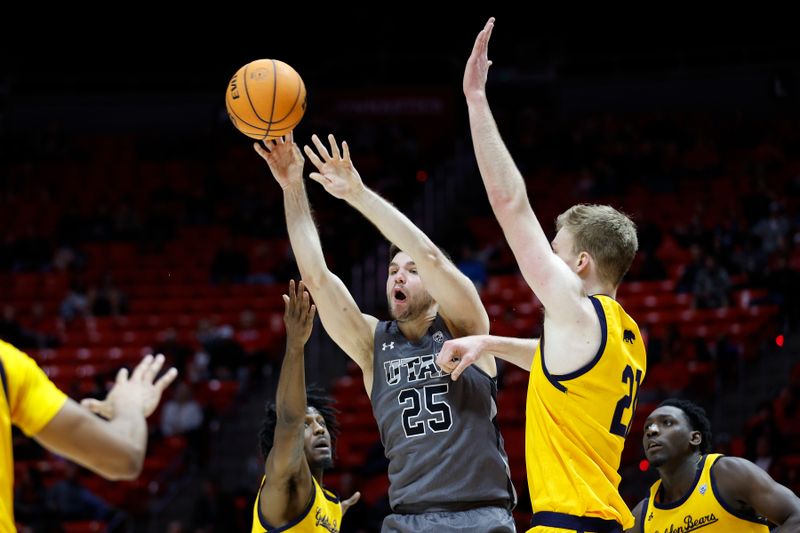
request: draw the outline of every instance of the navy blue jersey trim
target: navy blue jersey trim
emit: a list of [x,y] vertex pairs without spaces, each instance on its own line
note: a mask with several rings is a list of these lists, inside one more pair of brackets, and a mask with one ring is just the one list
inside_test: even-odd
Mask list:
[[[680,498],[676,501],[664,504],[660,504],[656,501],[657,493],[653,499],[653,506],[658,509],[667,510],[674,509],[685,503],[694,491],[698,483],[704,468],[707,457],[707,455],[704,455],[699,463],[694,480],[689,490]],[[659,488],[659,493],[663,488],[663,483]]]
[[335,494],[331,491],[322,487],[322,491],[325,496],[327,500],[333,503],[340,503],[340,498]]
[[639,523],[641,527],[641,531],[644,531],[644,526],[645,520],[650,503],[650,501],[649,497],[645,499],[642,508]]
[[567,388],[559,382],[557,378],[549,373],[546,366],[545,361],[544,351],[545,345],[545,341],[544,332],[542,332],[539,343],[539,349],[540,353],[541,363],[542,370],[547,380],[558,390],[565,393],[567,392]]
[[715,477],[713,472],[713,468],[716,464],[718,460],[723,458],[725,456],[721,456],[716,458],[710,468],[710,477],[712,489],[715,497],[722,507],[733,516],[743,520],[767,526],[767,521],[760,519],[756,516],[752,515],[748,515],[730,506],[727,501],[723,499],[718,488]]
[[596,296],[589,296],[599,320],[601,331],[601,343],[593,359],[581,368],[571,373],[559,375],[554,375],[550,374],[545,365],[544,352],[544,334],[540,340],[540,351],[542,367],[545,375],[550,383],[555,387],[562,392],[567,392],[567,387],[560,382],[567,381],[577,378],[590,371],[600,360],[605,350],[608,336],[606,316],[602,304]]
[[1,359],[0,362],[0,381],[2,381],[2,385],[5,397],[10,409],[10,400],[8,386],[7,378],[4,366]]

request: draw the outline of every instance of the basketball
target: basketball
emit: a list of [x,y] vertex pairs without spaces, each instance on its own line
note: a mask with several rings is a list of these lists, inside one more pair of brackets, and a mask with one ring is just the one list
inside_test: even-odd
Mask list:
[[306,90],[302,78],[291,66],[281,61],[272,59],[260,59],[244,65],[233,76],[228,85],[225,98],[227,112],[233,124],[239,131],[252,138],[262,140],[276,139],[292,131],[303,117],[306,107]]

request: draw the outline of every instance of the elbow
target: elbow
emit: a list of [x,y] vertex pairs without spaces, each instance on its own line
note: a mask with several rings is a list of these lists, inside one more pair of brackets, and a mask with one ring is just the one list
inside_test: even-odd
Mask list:
[[105,478],[111,481],[128,481],[137,479],[140,475],[143,469],[145,451],[132,448],[123,451],[106,466],[100,474]]
[[301,269],[300,274],[305,287],[313,294],[325,284],[326,272],[321,269],[316,269],[312,271],[307,269]]
[[495,211],[512,212],[519,210],[524,204],[523,199],[527,201],[527,197],[525,193],[520,194],[514,191],[495,189],[487,193],[492,207]]

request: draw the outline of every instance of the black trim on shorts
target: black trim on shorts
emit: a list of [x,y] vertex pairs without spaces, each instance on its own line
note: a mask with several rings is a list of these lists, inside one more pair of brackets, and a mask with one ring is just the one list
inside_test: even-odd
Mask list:
[[530,523],[531,527],[542,526],[558,528],[575,531],[578,533],[593,532],[600,533],[622,533],[622,528],[620,524],[613,520],[606,520],[595,517],[588,517],[578,516],[561,513],[544,511],[535,513]]

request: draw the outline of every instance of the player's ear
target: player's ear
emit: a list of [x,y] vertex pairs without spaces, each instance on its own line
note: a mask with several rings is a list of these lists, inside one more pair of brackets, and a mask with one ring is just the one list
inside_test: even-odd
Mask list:
[[580,273],[586,269],[592,259],[590,255],[585,251],[581,251],[578,255],[576,267],[576,273]]
[[699,431],[692,431],[690,434],[690,441],[689,441],[692,446],[699,446],[702,442],[702,433]]

